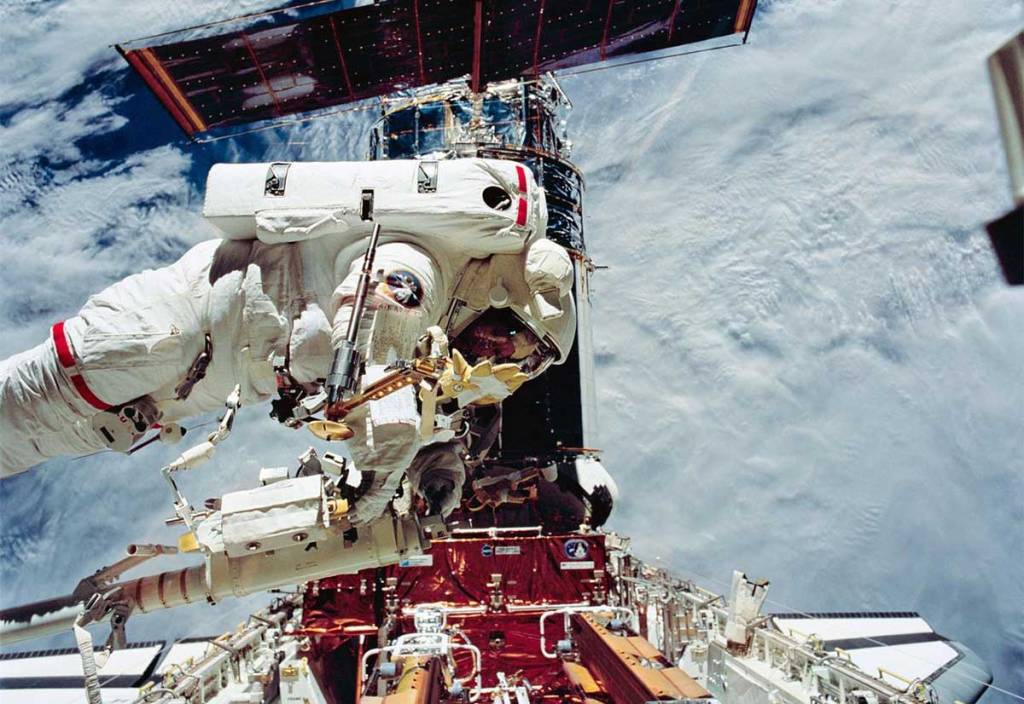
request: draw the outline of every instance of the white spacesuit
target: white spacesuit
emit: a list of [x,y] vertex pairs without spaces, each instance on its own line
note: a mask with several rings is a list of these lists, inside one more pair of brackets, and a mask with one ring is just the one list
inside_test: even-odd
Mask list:
[[[440,324],[457,350],[464,343],[477,376],[458,387],[458,403],[493,402],[568,353],[575,329],[571,261],[563,248],[543,238],[547,216],[544,195],[527,168],[509,161],[462,159],[446,161],[408,161],[219,165],[210,172],[204,214],[224,237],[198,244],[171,266],[134,275],[91,297],[77,315],[53,327],[49,341],[0,363],[0,475],[12,475],[50,457],[123,447],[124,427],[132,440],[151,427],[219,408],[237,383],[246,405],[271,398],[281,379],[313,386],[325,378],[336,346],[345,335],[363,250],[373,221],[383,227],[374,265],[379,281],[359,335],[370,382],[392,361],[414,357],[417,341],[429,327]],[[421,432],[416,392],[411,387],[356,410],[346,421],[356,433],[347,443],[357,466],[373,472],[374,486],[356,512],[365,520],[382,510],[421,447],[451,439]],[[522,374],[509,384],[479,374],[482,361],[520,366]],[[519,335],[518,342],[487,345],[499,317],[497,338]]]

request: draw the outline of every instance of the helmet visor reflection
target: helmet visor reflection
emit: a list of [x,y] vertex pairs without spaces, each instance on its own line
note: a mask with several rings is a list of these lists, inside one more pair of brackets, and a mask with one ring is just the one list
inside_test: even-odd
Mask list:
[[453,346],[460,351],[467,360],[475,364],[486,359],[495,364],[514,363],[525,373],[532,374],[544,367],[555,357],[552,348],[537,336],[511,309],[489,309],[479,316],[454,339]]

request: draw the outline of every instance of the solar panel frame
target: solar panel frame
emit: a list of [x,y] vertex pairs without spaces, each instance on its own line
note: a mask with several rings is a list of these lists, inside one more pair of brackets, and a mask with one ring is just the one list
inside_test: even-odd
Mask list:
[[622,56],[657,50],[749,30],[755,0],[476,0],[378,0],[372,4],[276,23],[277,15],[262,16],[250,26],[212,35],[176,40],[174,35],[160,37],[151,45],[118,48],[188,135],[316,111],[425,85],[436,84],[469,75],[476,89],[492,82],[580,66]]

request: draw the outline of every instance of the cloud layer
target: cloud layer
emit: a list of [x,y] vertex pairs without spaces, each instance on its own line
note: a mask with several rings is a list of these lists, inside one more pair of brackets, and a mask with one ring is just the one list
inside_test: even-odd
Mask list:
[[611,270],[598,272],[594,285],[601,439],[609,465],[631,490],[615,525],[673,567],[725,582],[733,566],[772,580],[775,610],[916,609],[938,630],[976,648],[995,669],[998,683],[1017,692],[1024,688],[1024,574],[1014,555],[1024,540],[1024,331],[1024,294],[1003,288],[981,225],[1009,207],[1008,186],[984,60],[1023,20],[1014,3],[843,2],[813,3],[793,1],[762,6],[750,46],[566,79],[563,86],[578,102],[570,125],[579,142],[578,161],[588,175],[588,237],[594,257]]
[[[1002,687],[1024,692],[1024,572],[1018,556],[1024,540],[1024,330],[1024,295],[1003,288],[980,225],[1008,207],[1008,188],[983,59],[1024,21],[1014,0],[971,2],[762,0],[750,46],[564,78],[563,86],[577,104],[569,125],[587,181],[586,232],[594,258],[612,268],[595,275],[594,296],[601,431],[596,441],[626,491],[612,527],[632,536],[641,553],[720,588],[734,567],[773,580],[774,610],[916,609],[944,634],[964,641],[990,662]],[[89,294],[129,273],[169,262],[211,232],[198,216],[205,170],[217,160],[354,159],[364,155],[367,119],[359,115],[212,144],[188,147],[108,43],[268,6],[260,2],[125,3],[74,1],[3,6],[0,63],[0,208],[5,265],[0,271],[0,358],[39,342],[52,322],[74,313]],[[176,453],[157,447],[133,459],[107,454],[55,463],[0,484],[0,593],[4,606],[69,590],[81,575],[115,559],[127,541],[170,541],[168,496],[156,469]],[[310,440],[277,427],[258,409],[247,409],[214,465],[186,478],[185,489],[196,499],[253,483],[258,466],[289,465]],[[243,613],[237,605],[209,615],[203,609],[130,623],[132,638],[205,633]]]

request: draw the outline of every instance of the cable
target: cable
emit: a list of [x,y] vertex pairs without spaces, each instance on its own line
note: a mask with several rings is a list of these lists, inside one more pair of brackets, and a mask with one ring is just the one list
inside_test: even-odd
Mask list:
[[711,47],[707,47],[651,57],[596,66],[589,68],[583,68],[575,71],[555,72],[556,78],[568,77],[633,65],[673,58],[744,46],[743,42]]
[[[105,448],[91,453],[71,458],[68,462],[74,462],[78,461],[101,454],[115,452],[109,448]],[[219,420],[212,420],[185,429],[185,436],[189,432],[205,427],[219,423]],[[159,435],[158,434],[145,443],[148,444],[158,439]],[[131,453],[118,453],[121,454],[133,454]],[[141,447],[136,449],[142,449]]]
[[166,694],[174,696],[174,691],[164,687],[156,687],[137,698],[133,704],[142,704],[148,701],[152,695],[159,694]]
[[[959,673],[954,670],[948,670],[943,674],[952,674],[980,685],[987,689],[991,689],[1024,702],[1024,696],[991,683],[987,683],[964,673]],[[871,637],[859,637],[876,645],[892,649],[902,654],[931,666],[936,664],[924,658],[902,649],[898,646],[886,643]],[[805,612],[773,599],[766,598],[765,601],[786,610],[789,613],[797,614],[807,618],[815,618],[813,614]],[[681,569],[680,571],[707,581],[729,586],[730,590],[732,585],[722,580],[707,576],[688,569]]]
[[[217,630],[220,622],[224,621],[226,616],[231,616],[233,620],[239,616],[235,612],[242,609],[228,610],[211,624],[204,624],[200,627],[204,630]],[[186,429],[186,433],[212,425],[217,425],[220,421],[215,419],[198,424]],[[88,454],[70,459],[73,462],[100,454],[114,452],[108,449],[104,449]],[[171,647],[185,639],[193,637],[198,634],[199,628],[195,628],[189,633],[172,641]],[[119,676],[118,674],[112,674],[99,683],[101,689]],[[75,696],[73,700],[69,698],[68,702],[74,701],[78,701],[81,695],[79,691],[75,689]]]

